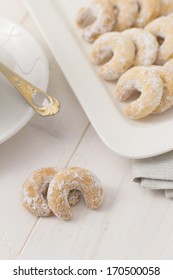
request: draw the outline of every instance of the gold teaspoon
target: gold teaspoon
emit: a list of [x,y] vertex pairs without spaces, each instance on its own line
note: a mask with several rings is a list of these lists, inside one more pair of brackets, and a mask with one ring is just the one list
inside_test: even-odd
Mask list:
[[[13,85],[17,90],[37,113],[42,116],[48,116],[53,115],[59,112],[60,108],[60,104],[58,100],[56,98],[52,97],[30,83],[14,72],[12,70],[2,63],[0,63],[0,71]],[[36,95],[43,96],[45,100],[49,102],[47,106],[38,106],[34,101],[34,97],[35,99]]]

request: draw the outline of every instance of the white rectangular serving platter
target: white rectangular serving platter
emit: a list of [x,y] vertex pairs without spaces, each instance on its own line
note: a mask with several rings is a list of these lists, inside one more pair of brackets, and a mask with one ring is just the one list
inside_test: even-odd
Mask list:
[[144,158],[153,156],[167,152],[173,149],[173,110],[170,110],[160,115],[153,115],[139,121],[133,121],[128,119],[123,113],[123,105],[118,102],[114,97],[115,83],[111,83],[103,81],[97,76],[97,68],[90,63],[89,58],[89,51],[91,46],[85,43],[82,38],[82,31],[78,29],[75,23],[75,18],[77,10],[84,4],[88,2],[87,0],[24,0],[27,6],[41,30],[55,58],[59,64],[80,103],[96,131],[100,137],[111,150],[123,156],[130,158]]

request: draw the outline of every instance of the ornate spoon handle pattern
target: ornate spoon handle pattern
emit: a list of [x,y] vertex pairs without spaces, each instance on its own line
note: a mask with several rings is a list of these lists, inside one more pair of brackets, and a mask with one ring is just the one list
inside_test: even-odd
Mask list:
[[[30,83],[14,72],[12,70],[2,63],[0,63],[0,71],[11,83],[30,105],[39,115],[44,116],[48,116],[53,115],[59,112],[60,108],[60,104],[59,102],[56,98],[52,97]],[[46,100],[46,104],[48,101],[48,105],[44,106],[41,106],[37,105],[35,100],[36,96],[37,95],[41,96]]]

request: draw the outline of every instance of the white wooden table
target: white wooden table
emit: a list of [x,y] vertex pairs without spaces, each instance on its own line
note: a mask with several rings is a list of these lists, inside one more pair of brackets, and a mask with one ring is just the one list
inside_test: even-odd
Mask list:
[[[16,135],[0,146],[0,259],[173,259],[173,220],[172,216],[173,210],[173,202],[165,199],[163,192],[151,192],[141,189],[138,184],[133,183],[131,176],[131,161],[116,155],[107,148],[98,137],[85,115],[57,64],[46,45],[35,24],[23,4],[22,0],[0,0],[0,16],[6,16],[20,23],[34,35],[43,47],[48,57],[50,65],[50,78],[48,92],[60,99],[62,106],[61,113],[54,117],[45,119],[37,116]],[[22,207],[20,199],[21,185],[28,174],[32,171],[41,167],[50,166],[64,167],[73,165],[87,168],[96,173],[105,189],[105,194],[103,206],[99,210],[93,211],[87,208],[82,201],[73,208],[73,219],[67,222],[60,221],[56,217],[44,218],[37,218],[33,216]]]

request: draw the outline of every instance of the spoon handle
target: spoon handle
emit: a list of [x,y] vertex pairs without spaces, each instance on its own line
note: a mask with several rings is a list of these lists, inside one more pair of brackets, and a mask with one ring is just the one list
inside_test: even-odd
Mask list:
[[[33,85],[14,72],[12,70],[2,63],[0,63],[0,71],[11,83],[30,105],[39,115],[44,116],[48,116],[53,115],[59,112],[60,108],[60,104],[58,100],[56,98],[52,97]],[[46,104],[48,100],[48,105],[46,106],[38,106],[34,100],[37,94],[43,96],[46,101]]]

